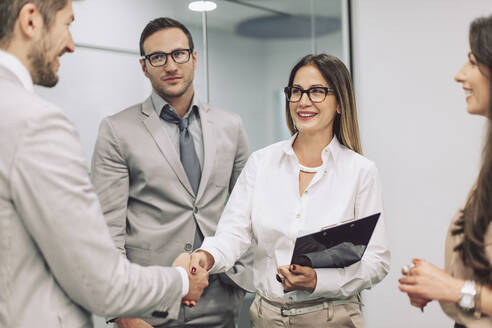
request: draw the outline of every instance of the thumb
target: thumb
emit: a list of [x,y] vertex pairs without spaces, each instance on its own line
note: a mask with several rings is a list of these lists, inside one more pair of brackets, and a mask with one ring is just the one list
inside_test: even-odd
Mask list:
[[291,264],[289,267],[289,271],[293,274],[297,275],[301,275],[305,273],[306,272],[305,267],[301,266],[302,265]]

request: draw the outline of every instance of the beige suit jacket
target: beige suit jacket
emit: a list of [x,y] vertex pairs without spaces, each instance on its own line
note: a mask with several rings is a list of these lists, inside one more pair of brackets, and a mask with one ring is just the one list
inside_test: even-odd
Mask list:
[[[451,223],[447,234],[445,252],[445,270],[454,277],[469,280],[475,280],[474,275],[472,270],[464,265],[460,253],[453,250],[459,243],[462,237],[458,235],[454,236],[450,233],[455,229],[455,224],[459,217],[458,213]],[[484,317],[480,319],[476,319],[473,315],[462,310],[456,304],[452,303],[440,302],[441,307],[446,314],[454,320],[464,325],[468,328],[481,328],[492,327],[492,319],[489,317]],[[490,263],[492,263],[492,224],[489,225],[484,237],[485,249],[487,257]]]
[[[122,252],[133,262],[145,265],[170,265],[180,252],[191,252],[197,222],[204,236],[213,236],[229,194],[247,160],[249,153],[246,137],[240,118],[237,114],[217,109],[199,102],[199,112],[203,138],[204,152],[204,161],[198,193],[195,197],[176,150],[153,106],[150,96],[143,104],[138,104],[106,118],[102,121],[93,157],[91,177],[101,202],[107,223],[116,246]],[[244,289],[254,290],[252,282],[252,253],[248,252],[227,275]]]
[[132,316],[157,314],[171,311],[170,316],[175,318],[179,310],[182,279],[177,269],[160,267],[146,268],[131,263],[118,252],[111,239],[96,195],[90,182],[77,133],[62,111],[25,89],[15,75],[0,65],[0,219],[0,327],[51,327],[93,327],[90,312],[103,316]]

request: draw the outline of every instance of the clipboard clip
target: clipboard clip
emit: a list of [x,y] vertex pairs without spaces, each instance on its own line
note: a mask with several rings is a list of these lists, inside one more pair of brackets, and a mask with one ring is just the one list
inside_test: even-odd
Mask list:
[[352,221],[353,221],[357,220],[354,218],[353,219],[349,219],[336,223],[323,227],[318,231],[321,231],[326,230],[334,227],[348,223]]

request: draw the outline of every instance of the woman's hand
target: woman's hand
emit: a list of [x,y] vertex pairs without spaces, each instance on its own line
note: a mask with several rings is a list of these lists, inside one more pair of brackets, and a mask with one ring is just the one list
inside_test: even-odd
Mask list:
[[292,264],[278,267],[278,273],[281,278],[283,287],[285,291],[300,290],[305,290],[310,292],[314,292],[317,282],[317,278],[316,271],[310,267]]
[[430,301],[435,300],[455,303],[459,301],[460,293],[462,287],[465,281],[463,280],[454,278],[443,270],[424,260],[414,259],[413,261],[414,265],[405,276],[399,279],[400,284],[399,289],[403,292],[407,293],[410,299],[412,305],[419,307],[423,307]]
[[199,249],[192,253],[191,252],[191,257],[190,264],[191,270],[196,270],[197,267],[201,267],[207,271],[211,269],[215,262],[213,256],[209,253],[203,250]]

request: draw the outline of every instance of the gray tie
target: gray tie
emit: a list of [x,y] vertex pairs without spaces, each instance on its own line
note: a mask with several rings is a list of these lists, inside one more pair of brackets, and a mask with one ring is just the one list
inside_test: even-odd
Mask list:
[[176,112],[172,111],[169,104],[166,104],[163,108],[160,115],[161,118],[167,121],[178,125],[180,132],[179,140],[180,156],[181,162],[196,197],[197,194],[201,177],[201,167],[195,149],[192,135],[190,133],[188,128],[189,122],[189,117],[181,119]]
[[[197,194],[201,177],[201,168],[199,160],[195,150],[193,138],[188,129],[189,123],[189,117],[181,119],[176,112],[172,111],[169,104],[166,104],[162,109],[160,117],[164,120],[178,125],[180,132],[179,140],[180,156],[181,162],[196,197]],[[197,223],[196,227],[197,227],[195,235],[193,249],[197,249],[202,244],[204,237]]]

